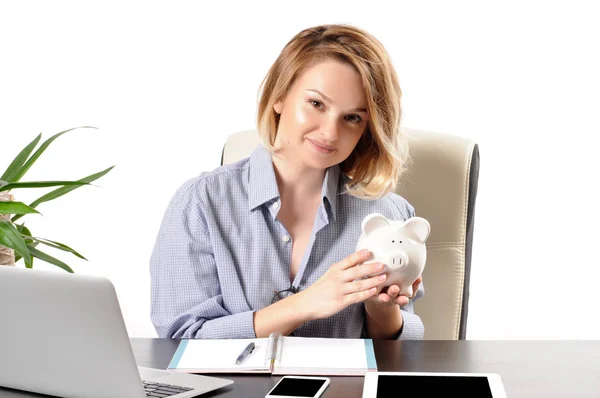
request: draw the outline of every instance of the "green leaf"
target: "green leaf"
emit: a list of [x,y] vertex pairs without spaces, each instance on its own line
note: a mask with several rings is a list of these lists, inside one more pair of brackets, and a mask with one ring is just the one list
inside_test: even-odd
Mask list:
[[17,202],[9,201],[5,202],[0,200],[0,214],[25,214],[36,213],[41,214],[36,210],[21,202]]
[[[15,224],[16,227],[19,232],[24,239],[25,243],[29,245],[37,246],[38,243],[33,241],[31,232],[23,225],[25,224]],[[15,262],[17,261],[16,259]]]
[[9,182],[18,182],[29,169],[53,141],[60,136],[70,131],[80,128],[96,128],[89,126],[81,126],[70,129],[64,131],[56,134],[44,142],[38,149],[27,161],[18,172],[13,177]]
[[[34,257],[31,258],[31,263],[28,265],[26,265],[26,268],[33,268]],[[15,263],[17,263],[22,257],[16,253],[15,254]]]
[[29,229],[25,227],[24,223],[22,224],[14,224],[19,233],[24,234],[30,237],[32,236],[30,231]]
[[68,265],[61,261],[29,245],[28,244],[29,253],[34,257],[52,264],[57,266],[66,271],[72,273],[74,273],[72,269]]
[[13,181],[15,176],[19,171],[33,150],[37,145],[41,138],[41,133],[34,140],[23,149],[11,163],[0,179],[9,182]]
[[31,257],[23,238],[15,227],[11,222],[4,220],[0,220],[0,244],[4,246],[12,249],[23,258],[25,262],[27,267],[31,267]]
[[78,181],[42,181],[40,182],[22,182],[10,183],[1,187],[0,188],[0,192],[13,189],[24,188],[40,188],[58,186],[89,185],[89,183]]
[[49,246],[63,251],[69,252],[82,259],[88,261],[87,259],[73,249],[66,245],[58,242],[49,240],[47,239],[36,237],[32,237],[32,239],[38,242]]
[[[22,236],[24,236],[24,240],[27,245],[37,246],[39,244],[31,239],[31,233],[28,228],[26,228],[24,224],[14,224],[17,229]],[[16,253],[15,254],[15,263],[19,261],[22,257]],[[32,257],[31,265],[33,266],[33,259]]]
[[[81,186],[65,186],[52,191],[44,195],[33,202],[29,206],[33,208],[37,207],[40,204],[57,198],[64,195],[69,192],[80,187]],[[85,182],[89,183],[103,176],[116,166],[112,166],[98,173],[91,175],[77,181]],[[19,219],[22,215],[17,215],[12,218],[13,222]]]

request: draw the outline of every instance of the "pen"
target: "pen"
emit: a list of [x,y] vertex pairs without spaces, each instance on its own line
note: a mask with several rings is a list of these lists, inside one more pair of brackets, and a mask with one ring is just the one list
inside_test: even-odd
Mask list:
[[236,361],[236,365],[237,365],[241,364],[244,359],[254,350],[255,346],[254,342],[252,342],[241,352]]

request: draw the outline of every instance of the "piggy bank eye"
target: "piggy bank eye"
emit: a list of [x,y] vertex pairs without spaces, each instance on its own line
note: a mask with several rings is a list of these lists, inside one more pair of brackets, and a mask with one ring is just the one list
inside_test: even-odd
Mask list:
[[[392,243],[395,243],[395,240],[392,240]],[[398,241],[398,243],[402,243],[402,241]]]

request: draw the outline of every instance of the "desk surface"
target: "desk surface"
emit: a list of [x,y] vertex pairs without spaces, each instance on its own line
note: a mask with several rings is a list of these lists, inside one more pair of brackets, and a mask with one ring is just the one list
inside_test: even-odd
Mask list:
[[[379,371],[489,372],[500,373],[509,398],[537,397],[600,397],[600,340],[587,341],[374,341],[374,347]],[[280,377],[260,374],[244,375],[223,375],[216,375],[232,379],[235,383],[220,390],[200,396],[204,398],[263,398]],[[166,368],[178,344],[176,340],[133,338],[131,342],[138,365],[147,367]],[[322,397],[327,398],[341,397],[345,398],[362,397],[363,377],[331,377],[331,384]],[[29,398],[45,396],[0,388],[0,398]]]

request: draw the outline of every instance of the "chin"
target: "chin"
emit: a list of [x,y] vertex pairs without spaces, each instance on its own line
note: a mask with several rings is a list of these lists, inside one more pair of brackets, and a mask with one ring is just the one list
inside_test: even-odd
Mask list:
[[325,170],[331,166],[333,165],[329,162],[325,163],[326,162],[319,162],[312,160],[312,161],[309,159],[304,162],[307,167],[314,169]]
[[326,169],[334,165],[338,164],[337,157],[324,157],[317,154],[311,153],[303,153],[302,159],[305,165],[312,168],[319,169]]

